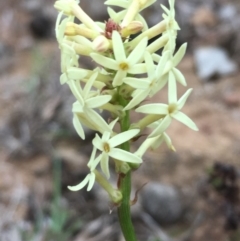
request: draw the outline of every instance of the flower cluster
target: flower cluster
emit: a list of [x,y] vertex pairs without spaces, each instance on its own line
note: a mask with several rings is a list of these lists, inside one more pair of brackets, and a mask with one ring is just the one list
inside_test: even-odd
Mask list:
[[[162,20],[150,29],[141,14],[142,10],[153,4],[157,0],[108,0],[104,3],[109,6],[118,6],[124,10],[117,12],[108,6],[109,20],[104,23],[96,22],[80,7],[78,0],[57,0],[54,6],[59,12],[56,24],[56,35],[61,53],[61,68],[62,74],[60,78],[61,84],[67,84],[76,99],[72,107],[74,127],[81,138],[85,139],[84,126],[98,132],[92,142],[93,146],[93,151],[88,164],[90,172],[80,184],[69,188],[71,190],[76,191],[88,185],[87,190],[91,190],[96,179],[108,192],[109,190],[97,169],[99,165],[106,178],[110,178],[109,165],[109,159],[113,160],[119,173],[128,172],[131,168],[140,166],[144,153],[150,148],[156,148],[165,141],[169,148],[174,150],[170,137],[165,132],[174,118],[195,131],[197,127],[191,119],[181,111],[192,89],[188,89],[180,99],[177,98],[177,83],[186,86],[186,81],[183,74],[176,68],[185,53],[187,45],[183,44],[177,51],[176,44],[177,31],[180,29],[175,19],[174,0],[169,0],[169,9],[161,5],[164,12]],[[124,119],[131,112],[139,112],[145,115],[138,123],[129,123],[126,128],[118,132],[114,131],[114,127]],[[142,143],[135,153],[131,153],[129,149],[122,148],[123,145],[139,137],[146,128],[150,128],[150,133]],[[168,104],[160,103],[143,104],[144,99],[154,97],[166,84],[168,88]],[[92,70],[81,68],[79,58],[87,55],[97,67]],[[103,119],[100,114],[102,110],[108,111],[113,119],[110,123]],[[81,24],[74,23],[76,17]],[[149,45],[149,40],[153,39]]]

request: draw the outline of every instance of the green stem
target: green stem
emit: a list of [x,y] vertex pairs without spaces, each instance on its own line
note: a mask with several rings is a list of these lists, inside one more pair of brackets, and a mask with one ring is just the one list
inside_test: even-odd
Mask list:
[[[120,174],[119,177],[119,190],[121,191],[122,195],[122,200],[121,204],[118,208],[118,216],[120,224],[124,237],[126,241],[137,241],[134,229],[131,218],[130,205],[131,183],[131,170],[126,174]],[[126,115],[120,120],[121,130],[122,132],[128,130],[130,126],[130,124],[129,111],[126,111]],[[124,143],[121,146],[122,149],[128,151],[130,150],[130,145],[129,141]],[[120,96],[119,95],[119,100],[122,106],[126,106],[125,100]]]

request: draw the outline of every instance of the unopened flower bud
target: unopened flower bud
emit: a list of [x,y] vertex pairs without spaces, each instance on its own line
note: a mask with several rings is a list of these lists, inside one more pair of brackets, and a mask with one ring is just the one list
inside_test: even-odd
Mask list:
[[93,49],[94,50],[98,52],[104,52],[109,49],[110,45],[110,43],[108,39],[104,36],[102,35],[100,35],[94,39],[92,47]]
[[65,32],[64,32],[66,36],[73,36],[80,35],[90,39],[92,39],[96,38],[99,34],[98,32],[85,27],[81,25],[76,24],[72,22],[68,22],[66,25]]
[[119,92],[121,95],[122,96],[126,99],[130,99],[133,91],[135,90],[130,86],[125,84],[122,84],[119,89]]
[[68,22],[66,25],[65,31],[64,34],[68,36],[73,36],[77,35],[77,29],[76,25],[78,25],[72,22]]
[[129,25],[122,29],[121,32],[122,37],[127,37],[133,34],[135,34],[141,31],[142,31],[143,27],[144,27],[142,23],[143,22],[137,21],[132,21]]

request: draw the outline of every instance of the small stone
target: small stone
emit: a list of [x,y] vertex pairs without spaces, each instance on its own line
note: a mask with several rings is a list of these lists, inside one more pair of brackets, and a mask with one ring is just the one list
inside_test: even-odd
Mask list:
[[220,19],[225,20],[232,20],[233,18],[233,17],[237,16],[238,12],[237,14],[237,9],[234,5],[229,3],[230,4],[223,4],[220,9],[218,14],[219,14]]
[[202,80],[208,80],[217,75],[218,76],[225,76],[233,74],[237,71],[237,64],[228,57],[227,52],[223,49],[218,47],[214,47],[208,46],[210,47],[199,47],[195,49],[194,54],[194,58],[197,69],[198,75]]
[[179,192],[174,187],[167,185],[155,182],[152,182],[147,184],[142,193],[142,205],[146,212],[147,212],[157,221],[162,224],[170,224],[175,222],[180,219],[183,213],[183,207],[181,197]]

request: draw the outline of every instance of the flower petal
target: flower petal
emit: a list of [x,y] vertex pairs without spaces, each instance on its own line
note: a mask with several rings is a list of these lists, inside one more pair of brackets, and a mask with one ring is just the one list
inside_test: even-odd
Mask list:
[[134,154],[135,154],[140,157],[142,157],[150,146],[151,146],[158,137],[154,137],[156,138],[145,138],[147,139],[143,142],[142,143],[138,149]]
[[172,119],[168,114],[167,116],[163,118],[163,119],[160,123],[158,127],[150,134],[148,138],[156,137],[157,136],[162,134],[168,127],[171,123]]
[[164,71],[165,66],[169,58],[170,53],[169,51],[165,51],[159,61],[157,67],[156,71],[158,78],[162,76]]
[[107,10],[110,18],[112,19],[117,23],[118,23],[123,19],[126,14],[127,10],[123,10],[119,12],[116,13],[112,8],[108,7]]
[[123,83],[123,79],[126,77],[127,73],[127,72],[122,70],[118,70],[113,80],[113,84],[112,82],[113,87],[115,87],[121,85]]
[[177,104],[178,102],[178,110],[181,110],[190,94],[192,91],[192,89],[188,89],[184,94],[178,101]]
[[104,2],[104,4],[108,5],[119,6],[117,7],[127,8],[129,5],[129,1],[124,0],[118,1],[120,0],[108,0]]
[[162,135],[163,135],[163,138],[165,142],[170,150],[175,151],[175,149],[173,145],[172,146],[172,142],[169,136],[164,132]]
[[177,103],[177,89],[176,80],[174,74],[173,75],[172,71],[170,71],[169,74],[168,90],[168,102],[169,104],[176,103]]
[[133,130],[129,130],[118,134],[112,137],[109,141],[109,143],[111,147],[115,147],[131,139],[138,134],[140,130],[138,129],[131,129]]
[[129,60],[130,65],[134,65],[135,64],[142,58],[144,53],[146,50],[148,40],[146,36],[145,38],[143,38],[133,50],[127,58],[128,62]]
[[159,104],[153,103],[155,104],[149,104],[142,106],[141,106],[134,111],[139,112],[147,114],[159,114],[161,115],[168,114],[168,105],[164,104]]
[[144,90],[148,88],[150,83],[150,81],[148,79],[144,78],[140,79],[140,78],[127,77],[123,79],[123,82],[134,88],[139,89],[144,89]]
[[137,94],[135,95],[134,96],[132,100],[126,105],[128,106],[125,106],[123,110],[129,110],[136,106],[144,100],[148,95],[150,90],[146,89],[148,90],[139,90]]
[[83,90],[84,92],[84,97],[86,98],[88,95],[93,85],[93,84],[95,81],[98,74],[96,71],[95,74],[94,72],[88,80]]
[[68,75],[67,77],[66,73],[63,73],[60,77],[60,84],[62,85],[66,83],[67,83],[68,79]]
[[75,80],[71,80],[67,82],[71,91],[75,97],[83,107],[84,105],[84,100],[82,95],[81,94],[80,90],[78,89],[76,83],[75,85]]
[[111,129],[111,131],[119,119],[118,116],[116,119],[111,122],[110,122],[109,126]]
[[198,131],[198,127],[196,125],[188,116],[183,113],[179,111],[178,113],[177,111],[177,113],[173,115],[173,119],[174,118],[187,126],[191,129],[196,130],[194,131]]
[[103,96],[98,96],[91,98],[87,99],[85,102],[87,107],[90,108],[94,108],[99,107],[109,102],[112,98],[112,96],[110,95],[101,95]]
[[133,67],[132,65],[128,71],[128,73],[135,74],[142,74],[147,72],[146,65],[145,63],[140,63],[142,64],[134,64]]
[[96,173],[92,172],[88,175],[90,175],[89,179],[88,188],[87,186],[87,191],[90,191],[92,188],[95,182],[95,174]]
[[85,114],[86,114],[88,118],[91,122],[96,128],[96,130],[97,130],[102,133],[105,131],[110,131],[111,133],[111,129],[104,119],[95,111],[91,109],[87,109],[85,110]]
[[97,149],[96,148],[94,145],[93,148],[88,164],[88,167],[90,167],[95,158]]
[[184,45],[183,43],[177,52],[174,56],[172,62],[173,60],[173,66],[176,67],[182,59],[186,52],[187,44],[188,43],[184,43]]
[[105,142],[109,141],[110,135],[111,137],[111,132],[105,131],[102,136],[102,142]]
[[120,35],[117,31],[113,31],[112,35],[112,39],[113,47],[114,56],[117,62],[121,61],[125,61],[126,59],[125,50],[123,44],[122,39]]
[[174,68],[172,68],[172,70],[175,76],[176,80],[184,86],[188,85],[187,84],[184,76],[178,69]]
[[151,146],[152,149],[154,150],[158,148],[162,143],[164,138],[163,137],[163,132],[161,135],[154,137],[156,138],[151,138],[149,139],[154,139],[154,141]]
[[131,153],[124,150],[123,150],[116,148],[112,148],[110,152],[108,153],[109,155],[110,156],[115,159],[126,162],[133,163],[142,163],[142,159],[136,155]]
[[75,113],[84,113],[84,110],[82,105],[80,104],[82,103],[80,103],[77,101],[73,103],[72,108],[72,112]]
[[154,76],[153,75],[155,71],[155,67],[152,57],[150,53],[146,51],[144,55],[144,57],[146,65],[148,77]]
[[81,189],[85,186],[87,186],[85,185],[89,182],[90,176],[90,174],[88,174],[83,181],[79,184],[75,186],[68,186],[68,190],[69,189],[72,191],[77,191]]
[[101,55],[96,53],[91,53],[90,55],[94,61],[100,65],[110,69],[117,70],[118,70],[119,67],[118,66],[115,60]]
[[69,78],[69,79],[80,80],[84,78],[88,75],[88,71],[87,70],[75,67],[69,67],[67,70],[67,74]]
[[102,158],[102,154],[100,154],[97,158],[91,161],[91,164],[89,161],[88,166],[89,167],[91,172],[95,170],[97,165],[98,165]]
[[103,151],[103,144],[101,139],[98,134],[96,134],[94,139],[92,140],[92,144],[98,149],[101,151]]
[[166,74],[162,76],[157,82],[157,86],[153,91],[152,89],[153,95],[160,91],[166,84],[168,81],[168,74]]
[[76,114],[74,114],[73,117],[73,125],[79,136],[84,140],[85,138],[85,134],[81,124]]

